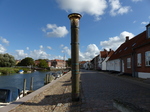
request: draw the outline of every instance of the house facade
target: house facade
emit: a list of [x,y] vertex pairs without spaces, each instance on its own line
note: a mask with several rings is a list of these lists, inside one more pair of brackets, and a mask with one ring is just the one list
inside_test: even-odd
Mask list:
[[62,68],[66,67],[66,61],[57,59],[53,59],[55,60],[51,60],[51,66],[55,67],[56,68]]
[[[62,68],[66,67],[66,61],[57,59],[53,59],[55,60],[44,60],[47,62],[48,66],[49,67]],[[36,66],[41,62],[39,60],[35,60],[35,62],[34,62]]]
[[91,69],[97,70],[101,70],[99,63],[100,61],[100,55],[97,55],[97,56],[93,58],[90,62],[92,68]]
[[91,63],[91,68],[93,68],[95,70],[106,70],[106,62],[114,52],[114,51],[110,49],[109,51],[105,49],[104,50],[99,52],[101,53],[95,57],[90,61]]
[[150,25],[149,23],[146,27],[146,31],[145,31],[141,33],[129,40],[129,38],[127,35],[126,40],[118,49],[117,49],[107,62],[107,70],[114,71],[122,72],[123,73],[130,74],[134,77],[149,78],[150,78]]
[[83,68],[87,70],[93,69],[93,64],[90,63],[92,62],[88,61],[83,64]]
[[80,61],[79,64],[80,69],[84,69],[84,64],[88,61]]
[[100,57],[99,55],[100,58],[99,65],[102,71],[103,69],[105,72],[106,68],[106,62],[114,52],[114,51],[110,49],[108,52],[105,48],[104,51],[100,51]]

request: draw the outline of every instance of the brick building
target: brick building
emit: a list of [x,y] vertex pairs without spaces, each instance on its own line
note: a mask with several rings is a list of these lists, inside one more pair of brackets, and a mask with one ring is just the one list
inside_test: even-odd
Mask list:
[[57,59],[53,59],[55,60],[51,60],[51,66],[55,67],[56,68],[61,68],[66,67],[66,61]]
[[146,27],[146,31],[144,31],[133,38],[129,40],[129,38],[127,35],[126,40],[122,45],[121,43],[121,45],[114,53],[107,62],[107,70],[116,71],[128,74],[130,74],[135,77],[148,78],[150,78],[150,25],[149,23]]

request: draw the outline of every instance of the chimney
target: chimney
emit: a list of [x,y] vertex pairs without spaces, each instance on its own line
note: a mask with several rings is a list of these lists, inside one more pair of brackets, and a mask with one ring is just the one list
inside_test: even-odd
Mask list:
[[125,42],[127,42],[129,40],[129,36],[126,36],[126,38]]
[[108,50],[104,49],[105,52]]
[[150,38],[150,22],[147,26],[146,24],[146,28],[147,38]]

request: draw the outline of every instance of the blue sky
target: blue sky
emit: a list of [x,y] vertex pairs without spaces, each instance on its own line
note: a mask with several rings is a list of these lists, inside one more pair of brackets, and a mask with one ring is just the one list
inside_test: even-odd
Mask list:
[[17,59],[22,59],[26,57],[31,57],[34,59],[63,59],[65,54],[66,59],[70,57],[70,44],[71,40],[70,33],[70,21],[67,16],[71,13],[79,13],[83,16],[80,20],[79,41],[80,45],[80,49],[79,53],[80,60],[90,60],[97,55],[98,55],[101,50],[105,49],[109,50],[110,48],[114,50],[121,44],[125,41],[125,37],[128,36],[131,38],[137,35],[146,30],[145,26],[150,22],[150,13],[149,9],[150,5],[150,0],[0,0],[0,53],[8,53],[12,55]]

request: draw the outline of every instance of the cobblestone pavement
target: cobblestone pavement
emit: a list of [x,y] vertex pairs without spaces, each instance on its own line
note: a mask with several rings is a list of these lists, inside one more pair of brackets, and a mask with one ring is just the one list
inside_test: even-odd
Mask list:
[[48,88],[44,91],[34,97],[30,100],[29,100],[23,104],[10,111],[11,112],[80,112],[80,102],[76,103],[71,102],[71,83],[70,81],[71,73],[68,73],[68,75],[65,75],[62,79],[58,81],[54,84]]
[[150,110],[150,85],[147,85],[143,83],[141,83],[137,81],[130,80],[126,78],[122,78],[118,76],[108,75],[107,73],[97,72],[99,71],[82,70],[81,72],[82,90],[83,94],[82,95],[82,101],[81,112],[119,112],[113,105],[113,104],[115,101],[122,102],[125,104],[135,106],[133,107],[138,107],[135,109],[140,109],[137,111],[144,112],[149,112]]
[[71,80],[70,82],[71,73],[69,73],[59,80],[54,84],[50,86],[42,92],[31,99],[12,110],[9,112],[121,112],[116,108],[114,107],[113,103],[116,101],[125,103],[128,105],[132,105],[136,107],[138,107],[138,109],[142,109],[143,110],[138,112],[145,112],[145,109],[146,110],[150,111],[150,84],[146,85],[145,85],[139,81],[130,80],[130,79],[122,77],[111,75],[102,72],[86,70],[81,70],[81,96],[82,100],[79,102],[71,102]]

